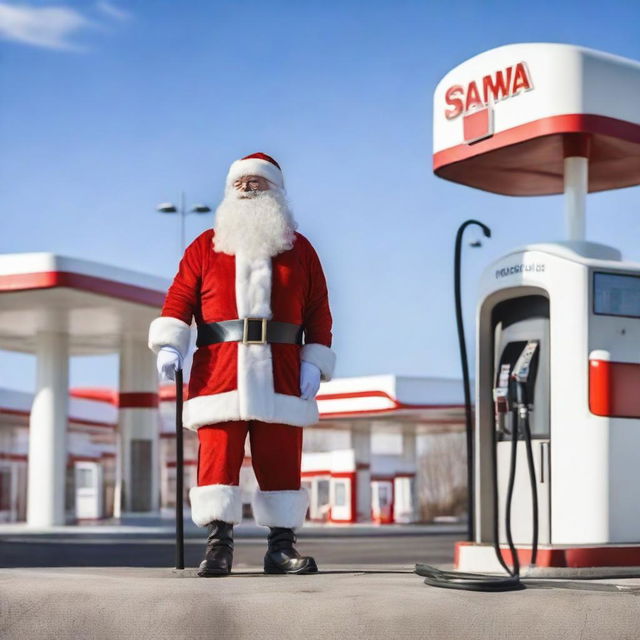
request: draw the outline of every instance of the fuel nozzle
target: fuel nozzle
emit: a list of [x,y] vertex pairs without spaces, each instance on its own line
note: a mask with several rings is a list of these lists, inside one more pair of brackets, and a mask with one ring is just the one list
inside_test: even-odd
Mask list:
[[495,423],[496,427],[499,432],[505,432],[506,421],[506,417],[511,411],[511,404],[509,390],[510,364],[503,364],[500,369],[497,386],[493,388],[493,396],[495,415]]
[[516,383],[516,400],[515,404],[521,417],[526,417],[530,409],[528,402],[528,385],[531,368],[531,364],[539,345],[539,341],[536,340],[528,342],[519,357],[511,373],[511,377]]
[[493,390],[493,396],[495,408],[497,414],[506,413],[510,412],[510,401],[508,389],[509,387],[509,380],[511,368],[509,364],[503,364],[500,369],[498,380],[498,385]]

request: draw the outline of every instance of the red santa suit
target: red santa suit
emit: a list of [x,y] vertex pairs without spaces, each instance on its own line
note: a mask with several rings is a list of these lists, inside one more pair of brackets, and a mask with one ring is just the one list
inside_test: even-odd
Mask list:
[[[193,431],[212,424],[245,425],[251,421],[258,421],[264,434],[269,423],[273,423],[274,447],[278,442],[276,425],[290,425],[298,428],[314,424],[319,418],[316,398],[302,399],[300,387],[300,361],[305,360],[316,365],[321,370],[321,380],[331,380],[335,365],[335,354],[331,348],[332,322],[324,273],[316,251],[306,237],[296,231],[293,247],[268,258],[249,259],[240,253],[231,255],[214,250],[214,229],[208,229],[199,235],[186,249],[177,273],[167,293],[160,316],[152,321],[149,330],[149,346],[156,354],[165,344],[175,347],[185,359],[190,345],[192,316],[196,325],[246,317],[266,318],[304,326],[304,344],[223,342],[201,346],[195,350],[183,413],[183,425]],[[193,521],[202,527],[214,516],[227,521],[238,521],[241,510],[240,493],[235,479],[191,488],[190,493]],[[307,489],[258,492],[254,497],[254,516],[257,509],[263,514],[262,524],[281,521],[283,513],[294,510],[293,518],[284,518],[297,526],[301,525],[308,503]],[[269,442],[263,434],[259,442]],[[301,434],[296,445],[301,450]]]

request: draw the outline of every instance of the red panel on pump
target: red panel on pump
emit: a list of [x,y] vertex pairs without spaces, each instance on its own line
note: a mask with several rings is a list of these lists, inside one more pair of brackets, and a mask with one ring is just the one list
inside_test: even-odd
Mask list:
[[640,414],[640,364],[613,362],[602,360],[590,360],[589,367],[589,410],[597,416],[639,418]]

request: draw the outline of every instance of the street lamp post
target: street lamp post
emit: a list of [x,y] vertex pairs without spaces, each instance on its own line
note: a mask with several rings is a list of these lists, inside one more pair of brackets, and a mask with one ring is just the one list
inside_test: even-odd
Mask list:
[[180,255],[181,257],[185,249],[185,219],[186,215],[191,213],[202,214],[212,212],[209,206],[202,204],[196,204],[187,210],[185,203],[186,200],[184,191],[180,194],[179,207],[170,202],[161,203],[156,208],[156,210],[162,213],[179,214],[180,220]]

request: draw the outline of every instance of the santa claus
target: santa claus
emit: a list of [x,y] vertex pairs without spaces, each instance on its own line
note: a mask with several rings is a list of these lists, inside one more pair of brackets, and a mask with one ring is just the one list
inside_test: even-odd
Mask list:
[[216,211],[214,227],[203,232],[187,247],[165,299],[160,316],[150,323],[148,345],[158,356],[158,369],[163,379],[174,379],[177,368],[182,368],[189,349],[192,317],[197,325],[197,338],[183,414],[183,426],[197,431],[199,440],[197,483],[189,492],[193,522],[209,528],[206,552],[197,574],[203,577],[225,575],[231,572],[233,553],[233,526],[243,519],[239,480],[245,440],[249,433],[252,461],[259,487],[251,497],[255,523],[270,528],[263,570],[267,573],[306,573],[318,571],[314,559],[295,550],[295,530],[303,525],[310,498],[300,482],[303,427],[317,423],[319,416],[315,397],[321,380],[331,380],[336,359],[332,347],[332,321],[325,278],[318,256],[308,239],[300,233],[284,194],[283,174],[276,160],[259,152],[233,162],[226,178],[225,195]]

